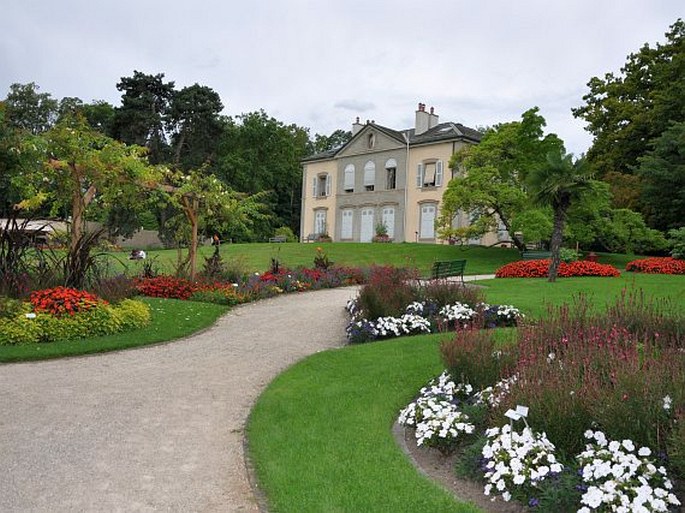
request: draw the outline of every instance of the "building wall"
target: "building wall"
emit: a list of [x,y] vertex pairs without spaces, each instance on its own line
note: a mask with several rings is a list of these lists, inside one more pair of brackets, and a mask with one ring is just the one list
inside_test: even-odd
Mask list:
[[[300,235],[302,240],[305,240],[308,235],[316,233],[315,221],[316,219],[316,212],[325,212],[326,216],[326,230],[329,235],[333,237],[336,214],[335,191],[338,183],[337,168],[335,161],[331,160],[312,162],[304,164],[303,175],[303,185],[302,204],[303,204]],[[317,191],[320,193],[314,196],[313,183],[314,178],[318,178],[327,174],[330,178],[330,195],[321,195],[320,189]]]

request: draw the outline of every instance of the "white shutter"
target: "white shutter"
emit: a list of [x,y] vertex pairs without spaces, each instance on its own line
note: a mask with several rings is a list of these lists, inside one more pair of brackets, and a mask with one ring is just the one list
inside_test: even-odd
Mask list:
[[373,237],[374,231],[374,210],[370,208],[366,208],[361,210],[360,242],[371,242]]
[[327,174],[325,178],[325,195],[330,197],[331,193],[331,185],[332,179],[331,175]]
[[382,221],[385,226],[387,230],[387,233],[389,237],[394,239],[395,235],[394,233],[395,229],[395,209],[392,207],[387,207],[383,209],[382,217]]
[[344,175],[344,191],[350,191],[354,190],[354,178],[355,169],[353,165],[349,165],[345,168]]
[[318,193],[318,186],[317,188],[318,177],[314,176],[312,180],[312,193],[313,197],[317,197]]
[[435,186],[438,187],[442,185],[443,181],[443,163],[442,161],[438,161],[437,160],[436,165]]
[[368,161],[364,168],[364,186],[371,186],[375,185],[375,163]]
[[349,209],[342,210],[342,212],[341,239],[352,239],[353,231],[353,210]]
[[419,163],[417,168],[416,185],[418,187],[423,187],[424,169],[423,163]]

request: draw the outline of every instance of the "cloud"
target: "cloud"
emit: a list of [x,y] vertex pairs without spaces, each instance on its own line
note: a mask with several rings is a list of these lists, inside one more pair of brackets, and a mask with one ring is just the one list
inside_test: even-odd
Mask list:
[[375,104],[367,101],[359,100],[345,99],[347,100],[342,100],[335,103],[333,107],[348,110],[356,112],[364,112],[372,110],[376,108]]

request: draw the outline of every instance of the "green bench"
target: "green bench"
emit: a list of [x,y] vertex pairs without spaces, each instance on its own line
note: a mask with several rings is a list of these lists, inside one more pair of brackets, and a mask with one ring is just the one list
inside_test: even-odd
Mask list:
[[459,277],[464,284],[464,272],[466,264],[466,260],[452,260],[450,261],[437,261],[433,263],[431,271],[431,278],[432,280],[450,277]]
[[524,260],[532,260],[547,259],[551,258],[551,251],[546,251],[533,250],[529,251],[523,251],[521,254],[521,258]]

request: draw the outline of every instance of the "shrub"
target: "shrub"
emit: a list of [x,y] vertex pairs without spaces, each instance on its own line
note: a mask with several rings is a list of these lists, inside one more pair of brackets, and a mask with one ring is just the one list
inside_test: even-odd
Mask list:
[[371,268],[367,284],[361,288],[358,298],[358,307],[363,318],[372,319],[383,317],[398,317],[404,314],[406,306],[414,300],[415,295],[412,285],[407,282],[412,276],[411,272],[405,269],[388,266],[375,266]]
[[97,307],[101,300],[93,294],[80,290],[63,287],[54,287],[56,288],[34,291],[30,296],[30,301],[33,307],[36,312],[43,312],[58,316],[66,314],[72,315],[78,312],[83,312]]
[[315,256],[313,261],[315,269],[327,270],[334,264],[331,262],[327,254],[321,247],[317,247]]
[[141,328],[149,324],[151,317],[150,307],[141,301],[127,299],[122,301],[114,307],[114,312],[120,327],[120,331],[126,331]]
[[212,303],[233,306],[244,302],[244,297],[236,292],[234,287],[230,286],[217,286],[213,288],[203,288],[194,292],[193,293],[190,298],[193,301]]
[[667,446],[667,453],[671,467],[681,476],[685,476],[685,411],[682,411],[676,415],[671,432],[668,434],[666,442]]
[[[507,264],[499,268],[496,272],[496,278],[538,278],[547,277],[550,263],[550,259],[544,259],[540,260],[523,260]],[[559,266],[558,273],[558,277],[588,276],[611,277],[616,277],[620,275],[619,271],[611,265],[598,263],[589,261],[575,261],[570,263],[561,262]]]
[[285,237],[287,242],[297,242],[298,239],[290,227],[286,226],[281,226],[274,231],[274,236],[279,237]]
[[513,348],[508,347],[503,350],[497,350],[494,332],[474,329],[466,329],[457,331],[452,339],[444,341],[440,347],[442,359],[451,376],[458,382],[469,384],[478,391],[495,384],[502,378],[508,376],[515,359]]
[[685,260],[679,260],[672,257],[652,257],[650,258],[640,259],[629,262],[626,266],[626,270],[630,272],[634,272],[656,274],[685,274]]
[[[42,327],[40,323],[36,321],[36,318],[28,318],[23,314],[11,319],[0,319],[0,346],[7,345],[22,345],[35,343],[39,342],[41,337]],[[38,314],[42,316],[47,314]]]
[[448,305],[459,303],[471,305],[475,305],[484,302],[485,295],[482,289],[474,287],[466,287],[456,282],[444,280],[432,280],[416,286],[416,300],[434,303],[439,308]]
[[183,278],[178,278],[165,275],[155,277],[136,280],[136,287],[139,293],[146,296],[154,297],[180,299],[185,300],[190,298],[197,289],[197,285]]
[[560,260],[565,263],[569,263],[580,260],[580,255],[578,251],[573,249],[567,248],[560,248]]
[[31,310],[30,305],[20,300],[8,298],[9,297],[0,296],[0,319],[12,319],[22,314],[28,313]]

